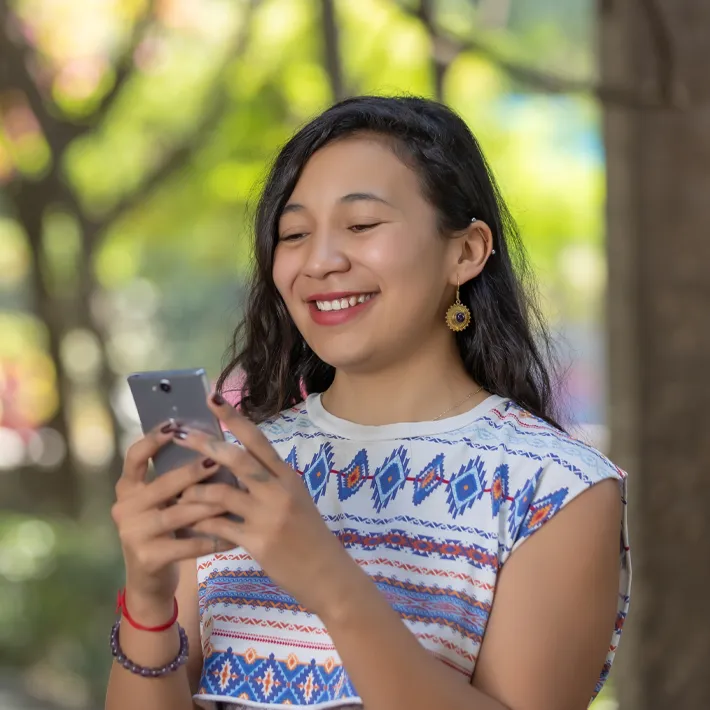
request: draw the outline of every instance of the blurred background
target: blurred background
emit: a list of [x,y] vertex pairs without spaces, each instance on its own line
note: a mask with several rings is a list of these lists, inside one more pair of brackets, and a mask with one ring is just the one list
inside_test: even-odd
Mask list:
[[[239,318],[250,255],[250,212],[270,158],[297,127],[335,100],[359,93],[413,93],[439,98],[461,113],[479,139],[520,227],[539,277],[545,310],[559,339],[571,424],[624,467],[643,482],[639,503],[631,508],[636,557],[637,616],[623,641],[611,682],[593,710],[710,707],[710,689],[702,665],[710,650],[708,612],[685,587],[705,540],[710,452],[705,444],[708,347],[708,191],[710,183],[708,88],[701,67],[710,65],[709,4],[683,0],[160,0],[0,0],[0,709],[101,709],[110,660],[107,638],[123,567],[109,512],[123,451],[139,430],[124,375],[135,370],[203,366],[216,379],[229,337]],[[688,490],[680,495],[664,474],[683,470]]]

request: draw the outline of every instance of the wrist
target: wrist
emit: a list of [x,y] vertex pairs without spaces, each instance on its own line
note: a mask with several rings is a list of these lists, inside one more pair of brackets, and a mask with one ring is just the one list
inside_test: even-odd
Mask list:
[[125,607],[129,613],[132,620],[146,627],[154,627],[162,625],[169,621],[173,617],[175,606],[175,596],[167,598],[163,595],[146,595],[127,586],[125,590]]
[[322,608],[317,614],[328,629],[332,626],[347,624],[353,613],[372,593],[380,594],[372,580],[362,568],[346,553],[347,559],[341,567],[337,568],[335,573],[331,575],[330,584],[326,587],[328,591],[323,600]]

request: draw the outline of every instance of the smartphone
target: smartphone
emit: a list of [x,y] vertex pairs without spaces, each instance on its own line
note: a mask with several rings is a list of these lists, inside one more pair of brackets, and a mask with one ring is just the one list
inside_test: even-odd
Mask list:
[[[196,369],[144,372],[134,373],[127,377],[140,420],[142,429],[145,434],[160,423],[170,420],[199,429],[222,439],[224,435],[219,421],[211,411],[206,402],[210,389],[205,369]],[[170,440],[153,458],[154,474],[159,477],[170,471],[188,464],[201,457],[199,453],[179,446]],[[236,477],[229,471],[220,467],[205,483],[222,482],[237,486]]]

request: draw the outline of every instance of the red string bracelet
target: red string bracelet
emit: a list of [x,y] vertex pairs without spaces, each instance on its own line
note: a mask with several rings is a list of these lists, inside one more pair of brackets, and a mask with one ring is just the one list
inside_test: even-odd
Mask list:
[[135,621],[130,615],[126,606],[125,595],[125,588],[119,590],[117,597],[116,613],[121,612],[122,616],[130,625],[139,630],[150,632],[160,632],[168,629],[174,625],[178,618],[178,603],[176,598],[174,598],[174,610],[173,615],[167,623],[157,626],[151,627],[145,626]]

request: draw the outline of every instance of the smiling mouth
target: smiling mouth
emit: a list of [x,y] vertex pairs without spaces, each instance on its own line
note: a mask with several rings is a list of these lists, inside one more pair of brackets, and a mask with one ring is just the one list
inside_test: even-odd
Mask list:
[[338,299],[324,301],[318,300],[314,302],[318,311],[334,311],[345,310],[363,303],[370,300],[376,293],[365,293],[367,294],[353,295]]

